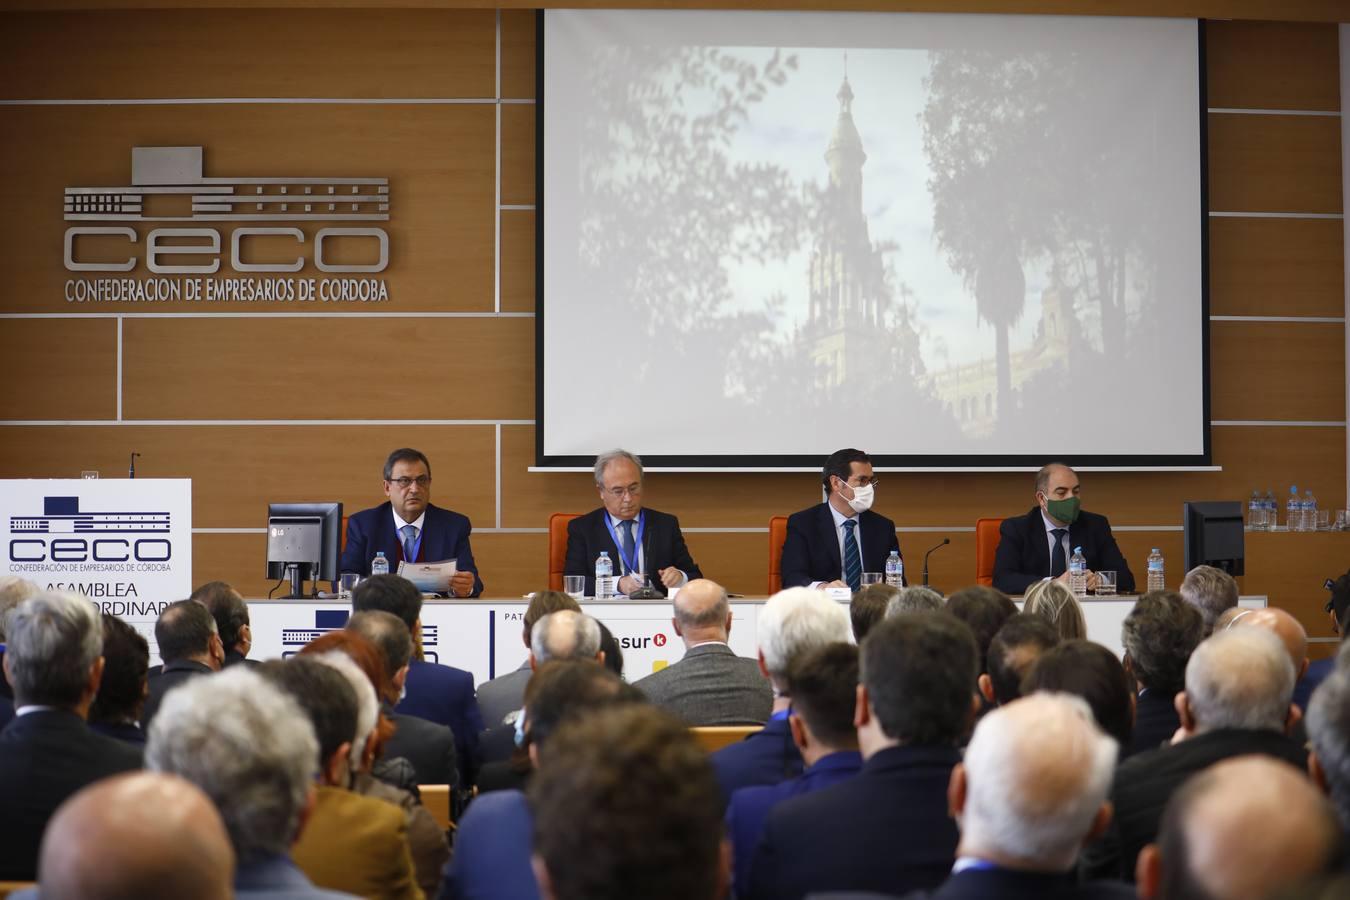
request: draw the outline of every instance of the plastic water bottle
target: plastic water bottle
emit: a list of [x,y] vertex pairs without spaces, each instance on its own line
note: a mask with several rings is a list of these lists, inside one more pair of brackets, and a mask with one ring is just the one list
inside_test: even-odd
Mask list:
[[1290,485],[1289,496],[1286,505],[1287,529],[1292,532],[1302,530],[1303,519],[1301,502],[1298,495],[1297,485]]
[[1248,530],[1262,530],[1264,527],[1264,518],[1265,510],[1258,491],[1254,490],[1251,495],[1248,506],[1248,515],[1247,526]]
[[1147,560],[1147,591],[1165,590],[1164,558],[1158,548],[1153,548]]
[[1080,599],[1086,597],[1087,591],[1087,563],[1081,547],[1076,547],[1069,563],[1069,588],[1074,595]]
[[601,551],[595,566],[595,598],[599,600],[612,598],[614,594],[613,575],[613,564],[606,551]]
[[1303,505],[1304,518],[1306,531],[1316,531],[1318,512],[1317,501],[1311,490],[1306,490]]
[[889,586],[899,588],[903,587],[903,563],[898,551],[892,550],[885,563],[884,573],[885,577],[885,583]]
[[1278,504],[1272,490],[1268,489],[1263,502],[1266,513],[1266,529],[1271,531],[1275,530],[1278,524]]
[[371,564],[371,576],[388,574],[390,570],[389,563],[383,551],[378,551]]

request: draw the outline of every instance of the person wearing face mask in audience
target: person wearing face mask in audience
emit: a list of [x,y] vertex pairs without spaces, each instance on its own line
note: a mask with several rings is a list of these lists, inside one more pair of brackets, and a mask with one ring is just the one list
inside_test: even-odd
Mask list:
[[780,569],[783,588],[803,586],[818,587],[847,587],[853,591],[861,589],[861,572],[882,572],[889,553],[900,550],[894,521],[871,511],[877,481],[869,456],[861,450],[846,447],[828,456],[822,470],[822,484],[827,496],[826,501],[789,516]]
[[1010,595],[1022,595],[1032,583],[1045,579],[1068,580],[1068,563],[1077,547],[1081,547],[1088,566],[1088,588],[1095,591],[1098,571],[1116,571],[1117,591],[1122,594],[1132,593],[1136,587],[1134,577],[1113,536],[1107,517],[1081,510],[1079,478],[1072,468],[1059,463],[1050,463],[1038,470],[1035,481],[1036,505],[1026,515],[1004,519],[1000,527],[1000,541],[995,557],[993,587]]

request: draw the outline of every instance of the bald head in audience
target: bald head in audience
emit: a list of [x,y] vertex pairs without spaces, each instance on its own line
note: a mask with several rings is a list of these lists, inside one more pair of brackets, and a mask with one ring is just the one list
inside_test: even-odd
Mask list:
[[1263,900],[1279,889],[1328,871],[1339,854],[1339,832],[1329,804],[1303,775],[1285,763],[1262,756],[1245,756],[1218,763],[1189,780],[1169,802],[1157,843],[1145,847],[1139,856],[1136,871],[1139,896],[1148,900],[1188,900],[1201,897],[1216,900]]
[[1292,663],[1295,667],[1295,680],[1300,679],[1306,672],[1310,662],[1307,656],[1308,640],[1306,630],[1293,616],[1284,610],[1273,608],[1243,610],[1230,622],[1230,627],[1248,627],[1253,626],[1263,628],[1274,634],[1285,647]]
[[39,866],[41,895],[72,900],[143,900],[147,898],[196,898],[214,900],[231,897],[235,862],[227,831],[213,804],[199,788],[176,776],[153,773],[135,773],[99,781],[74,795],[58,809],[45,832]]
[[1296,673],[1285,646],[1271,632],[1258,628],[1235,628],[1216,633],[1197,647],[1186,668],[1184,691],[1177,695],[1177,710],[1185,737],[1224,728],[1286,732],[1297,720],[1298,712],[1291,702]]
[[1013,701],[986,714],[976,727],[963,761],[953,769],[949,791],[950,807],[962,830],[957,857],[975,857],[1005,868],[1037,872],[1064,872],[1073,867],[1081,847],[1108,827],[1112,810],[1107,800],[1117,757],[1117,743],[1097,728],[1091,711],[1081,699],[1061,694],[1037,694]]
[[674,614],[672,621],[676,633],[681,636],[687,649],[696,644],[712,641],[727,642],[732,624],[732,616],[726,592],[722,586],[708,579],[696,579],[688,582],[677,594],[673,602]]
[[530,662],[533,670],[549,660],[592,659],[603,662],[603,653],[600,649],[601,635],[597,621],[589,615],[571,610],[562,610],[543,616],[532,629]]

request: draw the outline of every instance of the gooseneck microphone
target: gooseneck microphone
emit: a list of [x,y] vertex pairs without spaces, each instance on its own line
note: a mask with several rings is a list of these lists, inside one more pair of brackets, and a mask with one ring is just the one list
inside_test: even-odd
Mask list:
[[135,459],[141,455],[137,452],[131,452],[130,457],[129,476],[130,480],[136,477]]
[[923,587],[929,587],[929,569],[928,565],[929,557],[932,553],[944,546],[950,544],[950,538],[944,538],[940,543],[929,550],[924,557],[922,578],[923,576]]

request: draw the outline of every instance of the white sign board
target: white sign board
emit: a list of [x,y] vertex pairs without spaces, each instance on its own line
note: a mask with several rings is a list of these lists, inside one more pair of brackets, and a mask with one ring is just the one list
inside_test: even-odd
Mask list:
[[0,527],[3,531],[6,573],[32,580],[44,588],[84,594],[106,612],[115,614],[145,634],[151,645],[153,663],[158,662],[152,627],[166,604],[186,598],[192,591],[191,481],[187,479],[37,479],[31,480],[0,480]]

